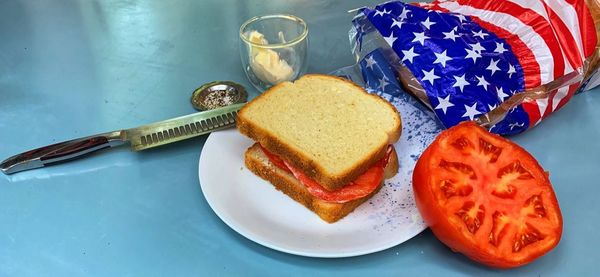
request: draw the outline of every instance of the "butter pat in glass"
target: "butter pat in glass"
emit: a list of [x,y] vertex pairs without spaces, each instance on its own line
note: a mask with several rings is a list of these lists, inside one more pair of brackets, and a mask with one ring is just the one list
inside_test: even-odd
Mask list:
[[306,71],[307,66],[308,30],[306,23],[300,18],[290,15],[266,15],[252,18],[242,25],[240,29],[240,50],[243,67],[246,74],[251,83],[261,92],[276,84],[286,81],[292,81],[303,75]]

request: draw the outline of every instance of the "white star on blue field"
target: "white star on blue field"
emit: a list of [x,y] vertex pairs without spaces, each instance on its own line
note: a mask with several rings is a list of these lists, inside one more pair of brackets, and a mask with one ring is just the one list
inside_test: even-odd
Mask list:
[[[428,10],[420,7],[399,2],[390,2],[381,5],[372,10],[367,9],[363,10],[368,20],[360,30],[378,31],[383,39],[395,52],[403,66],[407,67],[421,85],[429,100],[428,104],[446,127],[454,126],[462,121],[475,119],[495,108],[515,93],[524,90],[524,73],[509,44],[495,34],[481,27],[469,17],[462,15]],[[510,110],[505,118],[492,127],[492,131],[501,134],[516,134],[529,128],[529,119],[522,106]],[[361,63],[363,70],[375,70],[375,61],[372,56],[366,54]],[[372,84],[383,80],[386,85],[398,77],[394,75],[374,80],[366,80]]]

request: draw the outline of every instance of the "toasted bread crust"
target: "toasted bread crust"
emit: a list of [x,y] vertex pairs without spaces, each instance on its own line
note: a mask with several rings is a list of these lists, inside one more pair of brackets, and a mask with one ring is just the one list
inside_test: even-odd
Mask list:
[[[245,153],[245,163],[247,168],[255,174],[265,180],[271,183],[276,189],[281,191],[313,212],[325,221],[329,223],[333,223],[341,219],[374,195],[381,189],[383,183],[372,193],[364,197],[345,203],[332,203],[324,201],[310,194],[306,188],[291,174],[279,168],[270,162],[258,144],[253,144]],[[397,172],[398,168],[398,162],[395,150],[391,156],[388,165],[385,170],[385,178],[393,177]]]
[[[242,108],[238,114],[237,121],[237,127],[240,132],[261,144],[265,148],[278,156],[295,167],[300,169],[308,176],[319,183],[326,189],[330,191],[337,190],[355,179],[363,173],[375,162],[384,156],[388,145],[395,142],[400,138],[402,127],[400,116],[398,115],[394,129],[388,134],[388,140],[387,144],[380,145],[375,152],[370,153],[367,155],[353,167],[347,171],[335,176],[328,174],[319,162],[311,159],[292,146],[282,141],[275,135],[248,120],[245,114],[245,112],[249,104]],[[367,93],[363,88],[345,79],[329,75],[315,74],[307,74],[301,78],[330,78],[340,80],[351,84],[368,96],[376,99],[393,110],[397,114],[397,109],[390,103],[379,96]],[[282,83],[271,88],[256,98],[258,99],[263,97],[284,84]]]

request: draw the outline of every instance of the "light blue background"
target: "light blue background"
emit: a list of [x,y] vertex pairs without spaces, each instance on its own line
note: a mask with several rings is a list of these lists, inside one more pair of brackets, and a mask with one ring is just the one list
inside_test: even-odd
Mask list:
[[[206,136],[138,153],[121,148],[97,154],[83,160],[8,176],[0,175],[0,276],[97,276],[280,275],[335,274],[348,276],[421,275],[495,275],[503,273],[534,276],[591,276],[599,261],[600,193],[600,89],[577,96],[563,109],[532,130],[512,138],[533,154],[548,171],[561,205],[564,219],[564,233],[559,247],[532,264],[508,272],[489,269],[451,252],[427,231],[403,244],[379,253],[347,259],[314,259],[280,253],[253,243],[229,229],[212,211],[203,197],[198,182],[197,162]],[[196,87],[213,80],[232,80],[248,86],[252,97],[257,94],[243,75],[238,50],[238,28],[244,20],[256,15],[284,12],[298,15],[308,22],[310,30],[310,72],[326,73],[352,63],[347,34],[352,16],[346,10],[377,3],[373,1],[178,1],[6,0],[0,2],[0,158],[54,142],[111,130],[131,127],[194,112],[188,98]]]

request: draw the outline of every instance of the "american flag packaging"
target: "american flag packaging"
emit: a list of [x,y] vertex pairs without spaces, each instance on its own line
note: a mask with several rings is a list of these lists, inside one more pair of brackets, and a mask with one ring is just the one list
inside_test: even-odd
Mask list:
[[600,25],[598,0],[508,0],[498,1],[476,0],[457,0],[407,4],[400,2],[387,2],[372,8],[362,8],[354,19],[350,37],[362,76],[368,88],[385,92],[388,88],[401,87],[417,98],[432,111],[445,127],[450,127],[466,120],[474,120],[494,133],[508,135],[520,133],[538,124],[545,118],[565,105],[574,94],[594,87],[600,82],[598,36]]

